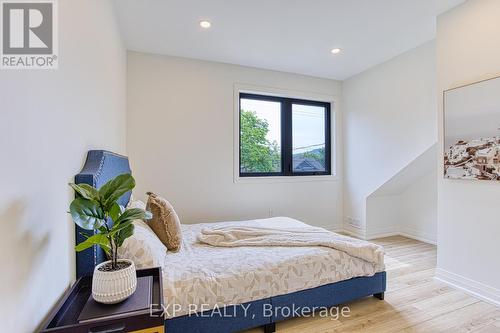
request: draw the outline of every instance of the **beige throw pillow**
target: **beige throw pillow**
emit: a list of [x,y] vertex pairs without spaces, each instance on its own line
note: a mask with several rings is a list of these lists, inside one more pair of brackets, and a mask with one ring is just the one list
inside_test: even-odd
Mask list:
[[148,192],[148,199],[146,207],[153,215],[152,219],[148,220],[147,223],[165,246],[171,251],[177,251],[180,249],[182,240],[180,221],[172,205],[165,199],[151,192]]

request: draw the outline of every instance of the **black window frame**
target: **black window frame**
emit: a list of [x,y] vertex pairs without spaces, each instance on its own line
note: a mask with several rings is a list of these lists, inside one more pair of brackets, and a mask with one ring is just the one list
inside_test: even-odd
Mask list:
[[[251,93],[239,92],[238,108],[239,106],[238,117],[239,131],[238,135],[239,147],[239,160],[238,167],[239,177],[274,177],[327,176],[332,175],[331,142],[331,103],[327,102],[302,99],[285,97],[274,96]],[[277,102],[281,103],[281,172],[241,172],[241,99],[248,99]],[[293,171],[293,146],[292,137],[293,139],[292,108],[292,104],[316,106],[324,107],[325,111],[325,171],[299,172]]]

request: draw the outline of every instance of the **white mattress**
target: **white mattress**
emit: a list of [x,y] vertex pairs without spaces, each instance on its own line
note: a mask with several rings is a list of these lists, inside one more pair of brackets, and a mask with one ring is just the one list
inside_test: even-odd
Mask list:
[[[371,276],[384,269],[383,265],[375,265],[366,261],[350,256],[344,252],[324,247],[247,247],[225,248],[208,246],[197,242],[197,236],[202,228],[206,228],[208,224],[195,224],[193,225],[182,225],[183,243],[180,252],[167,252],[162,264],[163,276],[164,300],[167,307],[167,318],[228,305],[239,304],[268,297],[290,293],[360,276]],[[279,218],[233,222],[210,223],[211,226],[246,225],[269,227],[307,227],[304,223],[288,218]]]

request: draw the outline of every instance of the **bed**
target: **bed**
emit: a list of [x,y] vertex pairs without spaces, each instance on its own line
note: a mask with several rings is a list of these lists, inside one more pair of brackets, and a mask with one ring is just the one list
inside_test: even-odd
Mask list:
[[[197,236],[205,226],[231,225],[307,227],[304,223],[288,218],[280,217],[269,219],[225,222],[206,224],[182,225],[183,243],[180,252],[166,252],[157,258],[156,264],[162,267],[165,305],[175,304],[177,309],[166,311],[165,328],[167,333],[188,332],[236,332],[255,327],[262,326],[265,332],[274,332],[276,322],[298,315],[303,310],[307,313],[314,308],[329,307],[372,295],[382,300],[386,289],[386,275],[383,264],[374,264],[351,256],[344,252],[324,247],[253,247],[221,248],[198,243]],[[74,178],[77,183],[85,183],[98,187],[117,175],[131,172],[127,157],[101,150],[89,151],[83,170]],[[105,260],[105,256],[100,248],[94,247],[77,254],[77,277],[92,274],[94,266]],[[131,200],[129,193],[120,198],[120,204],[125,205]],[[79,242],[80,232],[77,227],[76,236]]]

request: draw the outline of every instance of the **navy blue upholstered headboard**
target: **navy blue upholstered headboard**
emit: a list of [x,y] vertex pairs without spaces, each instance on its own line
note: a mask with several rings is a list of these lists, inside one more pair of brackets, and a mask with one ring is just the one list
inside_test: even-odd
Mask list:
[[[75,184],[85,183],[93,186],[99,188],[109,180],[121,174],[127,173],[131,173],[129,162],[127,157],[103,150],[92,150],[88,152],[86,161],[80,173],[75,176]],[[106,260],[106,256],[103,250],[97,246],[93,246],[92,248],[76,253],[76,271],[77,277],[93,274],[94,266]],[[89,233],[90,231],[82,229],[76,225],[75,235],[76,233],[76,245],[85,239],[79,232]],[[131,192],[128,192],[119,199],[119,205],[126,206],[130,200]]]

